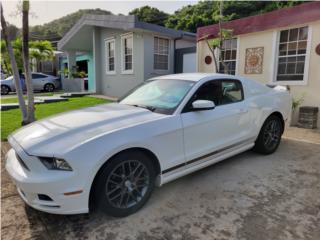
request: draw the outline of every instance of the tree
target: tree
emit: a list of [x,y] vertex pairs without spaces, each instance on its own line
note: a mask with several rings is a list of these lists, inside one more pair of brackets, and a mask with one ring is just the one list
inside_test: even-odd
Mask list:
[[27,117],[27,111],[25,102],[23,98],[23,96],[20,79],[19,72],[15,58],[14,52],[7,32],[7,24],[5,20],[3,12],[2,4],[0,1],[1,15],[1,24],[3,32],[3,37],[5,41],[7,49],[11,64],[12,71],[14,76],[14,81],[19,104],[22,116],[22,124],[26,121]]
[[45,61],[50,60],[53,58],[53,48],[51,42],[44,40],[45,41],[37,40],[35,41],[30,41],[29,48],[30,46],[30,54],[31,58],[36,60],[37,71],[42,71],[42,68],[41,61]]
[[66,32],[70,30],[83,15],[87,14],[104,15],[108,15],[113,14],[109,11],[108,11],[97,8],[98,9],[83,9],[60,18],[52,21],[48,23],[41,25],[30,27],[30,31],[32,34],[32,36],[40,40],[41,39],[49,39],[57,37],[62,37]]
[[226,29],[222,28],[222,22],[226,19],[223,14],[223,1],[220,2],[219,11],[219,15],[217,16],[212,16],[218,21],[219,27],[218,37],[210,40],[207,37],[205,38],[207,45],[213,56],[215,67],[216,73],[219,69],[218,65],[218,61],[215,55],[215,50],[219,48],[219,54],[220,54],[219,58],[223,66],[224,72],[225,74],[229,74],[229,66],[225,63],[223,58],[221,49],[222,51],[223,42],[227,39],[231,39],[233,34],[233,30],[231,29]]
[[28,0],[23,0],[22,5],[22,36],[23,40],[22,51],[23,49],[22,54],[24,69],[27,92],[28,105],[27,110],[27,118],[24,124],[28,124],[34,121],[35,121],[34,108],[34,97],[32,81],[30,68],[29,57],[29,11],[30,5]]
[[214,15],[218,15],[219,8],[218,6],[218,2],[214,1],[200,1],[198,4],[185,6],[180,9],[176,11],[170,16],[166,22],[165,26],[169,28],[177,29],[186,31],[195,32],[198,27],[204,26],[216,23],[216,21],[211,17]]
[[[192,32],[196,32],[198,27],[214,24],[218,23],[218,22],[215,16],[219,16],[219,1],[201,1],[194,5],[189,5],[182,8],[174,12],[174,14],[169,17],[165,24],[166,27]],[[257,14],[267,12],[286,7],[288,7],[303,3],[304,1],[241,1],[223,1],[224,5],[224,17],[228,20],[232,20]]]
[[162,26],[166,25],[165,24],[165,22],[168,18],[169,16],[170,15],[156,8],[148,6],[144,6],[142,7],[133,9],[130,13],[129,11],[129,15],[134,15],[138,17],[139,21],[155,24]]
[[12,42],[12,46],[13,48],[16,61],[19,71],[23,72],[22,52],[22,39],[20,38],[18,38],[13,41]]
[[[14,25],[13,24],[9,24],[8,22],[7,27],[7,33],[10,40],[14,40],[15,39],[21,35],[20,29]],[[3,33],[1,29],[1,33],[3,36]]]
[[4,72],[8,74],[12,74],[12,72],[10,64],[10,60],[6,46],[6,42],[3,40],[1,40],[1,68]]

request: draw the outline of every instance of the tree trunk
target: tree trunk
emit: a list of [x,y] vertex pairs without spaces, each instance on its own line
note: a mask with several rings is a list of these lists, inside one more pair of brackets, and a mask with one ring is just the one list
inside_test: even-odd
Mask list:
[[218,73],[218,65],[217,60],[216,58],[214,49],[210,46],[209,41],[206,37],[205,40],[209,49],[211,52],[212,53],[215,66],[215,72]]
[[35,121],[34,108],[34,97],[32,81],[30,68],[29,51],[29,26],[28,22],[29,8],[29,2],[28,0],[24,0],[22,4],[22,30],[23,44],[22,48],[23,54],[23,63],[24,67],[25,77],[27,92],[28,103],[27,110],[27,120],[24,124],[28,124],[34,121]]
[[22,89],[20,79],[19,72],[15,58],[14,53],[8,34],[7,24],[4,17],[3,10],[1,2],[0,1],[1,15],[1,24],[3,32],[3,37],[6,43],[7,49],[9,56],[11,64],[11,68],[13,73],[15,86],[19,104],[22,116],[22,125],[27,119],[27,111],[25,101],[24,101]]
[[[219,33],[220,43],[223,44],[222,28],[223,12],[223,1],[220,1],[220,9],[219,26]],[[219,51],[219,53],[222,66],[223,64],[224,69],[224,73],[227,74],[229,73],[229,69],[227,65],[224,61],[222,57],[222,52],[221,50],[222,46],[220,46]]]

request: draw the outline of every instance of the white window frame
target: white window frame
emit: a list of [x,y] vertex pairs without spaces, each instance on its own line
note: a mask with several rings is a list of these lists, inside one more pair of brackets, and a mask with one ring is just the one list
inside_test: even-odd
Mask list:
[[[230,39],[236,39],[237,44],[236,53],[236,59],[234,60],[226,60],[227,62],[234,61],[235,61],[236,66],[235,67],[235,74],[233,75],[237,75],[238,70],[239,58],[239,50],[240,52],[239,43],[239,38],[238,36],[234,36]],[[220,52],[221,50],[217,48],[217,58],[216,58],[218,63],[216,64],[218,64],[218,68],[217,72],[220,72]],[[227,40],[229,39],[224,39]],[[231,49],[232,51],[232,48]]]
[[[302,25],[291,26],[288,28],[289,27],[278,29],[274,34],[274,38],[277,40],[274,42],[273,49],[273,55],[272,59],[274,59],[274,64],[272,68],[273,72],[273,77],[271,81],[272,84],[285,85],[307,85],[308,81],[309,66],[311,50],[312,31],[312,27],[309,25],[304,24]],[[308,27],[308,32],[307,45],[305,57],[305,63],[303,76],[303,80],[287,81],[277,81],[278,64],[279,58],[279,49],[280,35],[281,31],[286,30],[288,30],[296,28],[300,28],[303,27]]]
[[[134,72],[134,40],[133,33],[126,33],[121,35],[121,73],[124,74],[133,74]],[[128,70],[125,70],[125,57],[124,40],[130,38],[132,38],[132,69]]]
[[[109,75],[115,75],[116,73],[116,44],[115,37],[112,37],[105,39],[105,47],[106,63],[106,74]],[[112,71],[109,70],[109,53],[108,44],[113,42],[114,44],[114,70]]]
[[[165,37],[156,35],[154,35],[153,38],[153,68],[155,72],[160,72],[158,73],[165,72],[169,71],[170,67],[170,48],[171,50],[170,45],[171,43],[170,38]],[[168,40],[168,62],[167,69],[156,69],[155,66],[154,58],[155,52],[154,40],[155,38],[164,39]]]

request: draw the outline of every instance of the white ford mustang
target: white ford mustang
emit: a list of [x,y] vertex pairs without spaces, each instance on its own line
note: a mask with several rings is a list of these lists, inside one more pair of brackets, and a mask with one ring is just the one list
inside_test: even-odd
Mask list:
[[160,185],[252,148],[258,152],[265,154],[273,153],[279,145],[286,121],[290,113],[291,99],[285,88],[278,86],[271,88],[242,77],[219,74],[194,73],[170,75],[158,77],[148,80],[117,103],[107,104],[57,115],[31,124],[13,133],[9,138],[12,148],[7,155],[6,168],[16,185],[20,195],[26,203],[37,209],[51,213],[64,214],[87,213],[92,206],[104,210],[107,214],[115,216],[125,216],[135,212],[146,203],[155,185]]

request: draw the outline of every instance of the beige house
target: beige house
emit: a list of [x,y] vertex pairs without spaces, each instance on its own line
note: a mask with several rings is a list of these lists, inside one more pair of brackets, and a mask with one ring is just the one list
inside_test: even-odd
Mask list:
[[[300,106],[314,106],[320,108],[320,2],[312,2],[259,15],[252,16],[223,23],[222,27],[228,29],[233,29],[234,38],[223,42],[222,49],[222,57],[228,68],[229,73],[243,76],[254,79],[267,84],[276,84],[289,86],[294,99],[304,98],[303,102]],[[197,68],[199,72],[216,72],[215,66],[212,55],[207,45],[206,39],[211,39],[217,37],[219,29],[217,24],[198,28],[197,33]],[[224,72],[218,50],[215,54],[218,60],[218,72]],[[297,122],[298,111],[296,111],[293,122]],[[318,114],[318,127],[320,127],[320,117]]]

